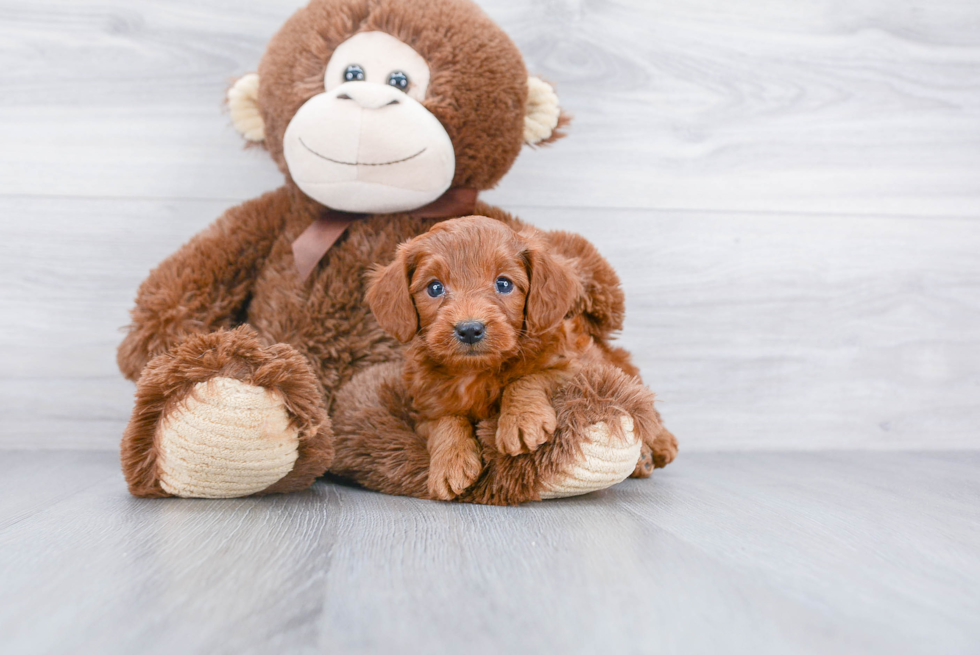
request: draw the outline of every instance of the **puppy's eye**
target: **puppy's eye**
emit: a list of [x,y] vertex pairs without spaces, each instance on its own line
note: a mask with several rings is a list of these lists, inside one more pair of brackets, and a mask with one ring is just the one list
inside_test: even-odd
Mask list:
[[512,281],[505,277],[498,277],[495,283],[497,292],[503,294],[508,294],[512,292],[514,287]]
[[406,90],[409,84],[409,78],[403,71],[394,71],[388,76],[387,83],[390,85],[403,91]]
[[365,73],[362,67],[356,64],[351,64],[345,69],[344,76],[344,82],[359,81],[365,81]]
[[428,284],[426,289],[429,296],[435,298],[443,295],[445,291],[443,284],[437,280],[433,280]]

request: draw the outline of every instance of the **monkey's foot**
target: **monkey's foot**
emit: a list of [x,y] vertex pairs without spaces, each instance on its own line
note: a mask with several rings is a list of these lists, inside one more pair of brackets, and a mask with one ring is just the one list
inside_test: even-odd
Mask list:
[[580,444],[581,458],[573,463],[562,473],[542,485],[540,496],[543,500],[580,495],[607,488],[624,480],[632,474],[637,467],[641,452],[641,440],[635,432],[633,418],[623,415],[620,419],[622,433],[618,436],[605,421],[588,426]]
[[305,489],[327,469],[333,454],[330,426],[312,370],[300,354],[286,344],[261,345],[252,329],[245,326],[232,330],[194,336],[149,362],[137,384],[136,403],[122,442],[121,464],[132,494],[144,497],[175,496],[205,498],[226,498],[262,493],[281,493]]
[[532,452],[513,456],[498,452],[495,439],[497,428],[495,419],[482,422],[477,426],[477,434],[482,444],[486,470],[479,480],[460,499],[470,502],[503,505],[512,505],[540,499],[553,499],[585,494],[605,489],[621,482],[641,468],[644,443],[648,446],[655,466],[666,464],[670,457],[665,456],[660,464],[656,461],[660,435],[668,436],[654,407],[654,396],[639,380],[612,366],[600,365],[586,368],[569,380],[552,399],[558,420],[554,436]]
[[160,421],[157,438],[159,482],[164,491],[175,496],[203,498],[223,498],[245,496],[265,490],[288,474],[298,458],[299,429],[292,425],[283,400],[268,389],[230,378],[218,377],[196,385],[188,396]]

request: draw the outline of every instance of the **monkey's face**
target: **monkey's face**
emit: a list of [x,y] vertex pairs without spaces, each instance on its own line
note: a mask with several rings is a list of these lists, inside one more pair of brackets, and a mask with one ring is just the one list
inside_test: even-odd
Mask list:
[[305,194],[331,208],[362,213],[391,213],[416,209],[435,200],[451,187],[479,190],[492,188],[511,166],[523,144],[547,143],[561,135],[555,129],[563,123],[557,97],[548,84],[528,75],[517,47],[471,0],[314,0],[294,14],[271,41],[256,74],[244,75],[228,93],[232,121],[247,140],[262,143],[280,167]]
[[407,211],[427,204],[442,195],[451,185],[455,171],[455,153],[448,133],[436,117],[422,105],[430,79],[430,70],[425,60],[409,46],[384,32],[363,32],[349,39],[336,48],[328,63],[324,77],[325,92],[315,95],[303,104],[289,123],[284,136],[283,152],[291,177],[307,195],[327,206],[344,211],[380,213]]

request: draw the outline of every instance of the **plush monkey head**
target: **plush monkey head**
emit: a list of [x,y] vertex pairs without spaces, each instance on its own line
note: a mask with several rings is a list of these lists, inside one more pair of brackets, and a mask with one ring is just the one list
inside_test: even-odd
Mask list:
[[562,136],[558,130],[567,120],[559,108],[557,96],[547,83],[529,76],[515,44],[470,0],[315,0],[292,16],[272,39],[256,73],[240,78],[228,93],[233,123],[247,140],[263,144],[286,175],[307,195],[330,208],[351,212],[382,213],[409,211],[431,203],[451,187],[481,190],[493,187],[511,166],[523,144],[543,144]]

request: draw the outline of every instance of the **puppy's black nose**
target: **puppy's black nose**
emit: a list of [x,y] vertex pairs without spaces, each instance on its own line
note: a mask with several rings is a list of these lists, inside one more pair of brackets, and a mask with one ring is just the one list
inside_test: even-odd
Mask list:
[[459,341],[468,344],[473,344],[482,340],[485,334],[485,326],[483,322],[471,320],[458,323],[454,326],[456,337]]

